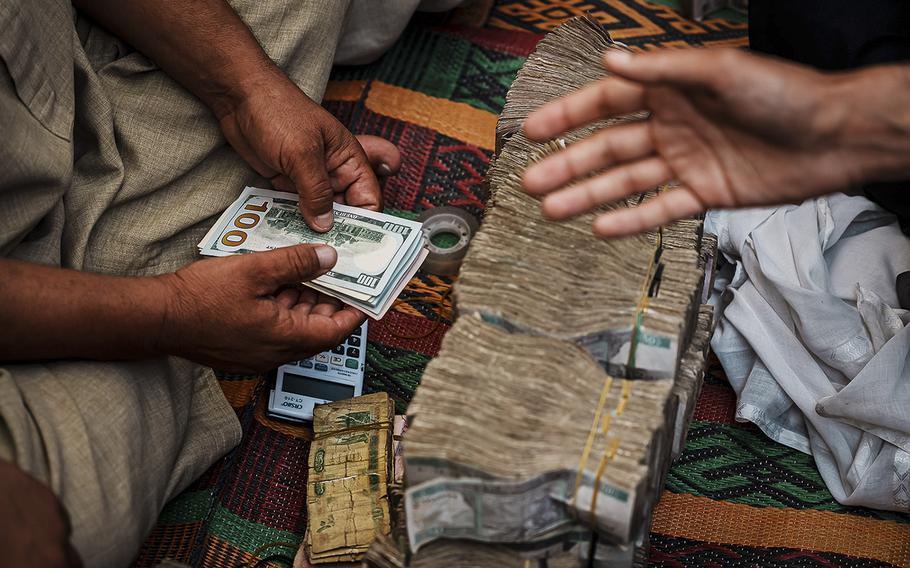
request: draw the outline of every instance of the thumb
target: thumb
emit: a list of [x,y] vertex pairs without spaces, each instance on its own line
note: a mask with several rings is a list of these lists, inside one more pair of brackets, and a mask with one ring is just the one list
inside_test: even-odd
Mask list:
[[248,258],[256,265],[251,268],[250,273],[261,287],[261,293],[273,293],[277,287],[311,280],[320,276],[334,266],[337,260],[337,252],[333,247],[326,245],[311,245],[307,244],[280,248],[270,251],[250,254]]
[[301,212],[309,227],[318,232],[325,232],[331,229],[333,222],[333,197],[334,193],[325,164],[324,151],[304,151],[299,154],[297,159],[291,168],[290,177],[300,197],[299,206]]

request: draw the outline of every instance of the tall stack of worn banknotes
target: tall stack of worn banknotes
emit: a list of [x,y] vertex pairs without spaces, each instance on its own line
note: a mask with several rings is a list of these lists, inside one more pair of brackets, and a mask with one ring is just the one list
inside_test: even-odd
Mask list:
[[[594,212],[567,222],[549,222],[540,215],[539,202],[521,190],[521,177],[527,165],[618,121],[641,119],[638,115],[605,121],[544,144],[529,141],[519,130],[531,110],[604,75],[600,58],[606,49],[623,49],[593,19],[579,18],[565,23],[542,40],[514,81],[498,126],[498,152],[487,178],[491,195],[481,229],[473,239],[454,289],[458,318],[446,336],[439,354],[428,366],[408,411],[410,427],[403,440],[405,479],[404,518],[396,521],[403,530],[379,538],[366,553],[366,565],[381,567],[507,567],[632,566],[644,563],[651,514],[660,496],[669,463],[680,452],[702,379],[712,319],[712,309],[703,303],[712,276],[717,239],[703,233],[701,220],[683,220],[637,237],[602,241],[590,232]],[[604,208],[633,206],[670,186]]]

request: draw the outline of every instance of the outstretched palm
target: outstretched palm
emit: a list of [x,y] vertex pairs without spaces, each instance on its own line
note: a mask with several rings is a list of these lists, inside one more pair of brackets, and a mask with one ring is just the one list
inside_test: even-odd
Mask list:
[[[847,187],[860,177],[849,169],[838,144],[833,143],[838,106],[830,104],[832,90],[836,88],[838,79],[796,66],[731,50],[701,50],[670,51],[636,56],[607,56],[606,66],[614,75],[542,107],[528,118],[524,128],[531,139],[543,140],[601,118],[644,110],[650,112],[646,120],[609,127],[528,169],[523,180],[527,192],[544,195],[543,212],[553,219],[563,219],[674,180],[680,187],[636,208],[625,208],[597,217],[593,231],[602,236],[625,236],[712,208],[775,204],[794,201]],[[601,174],[564,187],[575,179],[600,170]]]

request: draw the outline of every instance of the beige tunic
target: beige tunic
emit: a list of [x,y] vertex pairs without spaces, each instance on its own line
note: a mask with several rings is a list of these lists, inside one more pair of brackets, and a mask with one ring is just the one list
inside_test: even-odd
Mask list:
[[[0,0],[0,243],[0,255],[69,268],[123,275],[150,275],[173,270],[195,259],[195,244],[215,218],[255,176],[226,144],[208,110],[144,57],[74,13],[65,0]],[[181,359],[167,358],[127,363],[62,361],[0,366],[0,458],[10,459],[55,490],[72,517],[74,543],[87,566],[127,566],[165,504],[240,440],[240,426],[210,370]],[[324,91],[348,0],[236,0],[233,4],[267,51],[311,97],[318,101]]]

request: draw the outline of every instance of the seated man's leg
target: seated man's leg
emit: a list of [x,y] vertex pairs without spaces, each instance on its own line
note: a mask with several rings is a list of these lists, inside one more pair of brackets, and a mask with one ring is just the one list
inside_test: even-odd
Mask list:
[[173,358],[129,363],[69,362],[8,366],[0,371],[0,416],[4,419],[0,439],[0,458],[11,460],[32,476],[50,486],[67,509],[73,528],[72,541],[87,566],[125,566],[131,561],[167,500],[201,475],[207,466],[240,442],[240,428],[234,414],[211,376],[211,372],[184,360]]
[[[240,425],[209,370],[184,360],[164,358],[152,361],[129,363],[74,362],[10,365],[0,364],[0,457],[51,488],[67,511],[73,528],[73,541],[88,566],[123,566],[129,564],[166,502],[240,441]],[[98,115],[107,105],[97,82],[87,81],[79,42],[63,50],[59,43],[74,36],[70,3],[37,1],[8,12],[0,11],[0,23],[13,18],[8,41],[31,59],[14,62],[15,52],[0,49],[0,120],[6,137],[0,147],[0,228],[0,255],[50,265],[65,263],[79,244],[71,235],[92,232],[95,207],[110,205],[116,190],[73,201],[74,154],[80,171],[95,170],[99,188],[105,188],[117,171],[111,168],[117,148],[115,138],[93,141],[82,117]],[[65,126],[75,123],[74,134]]]

